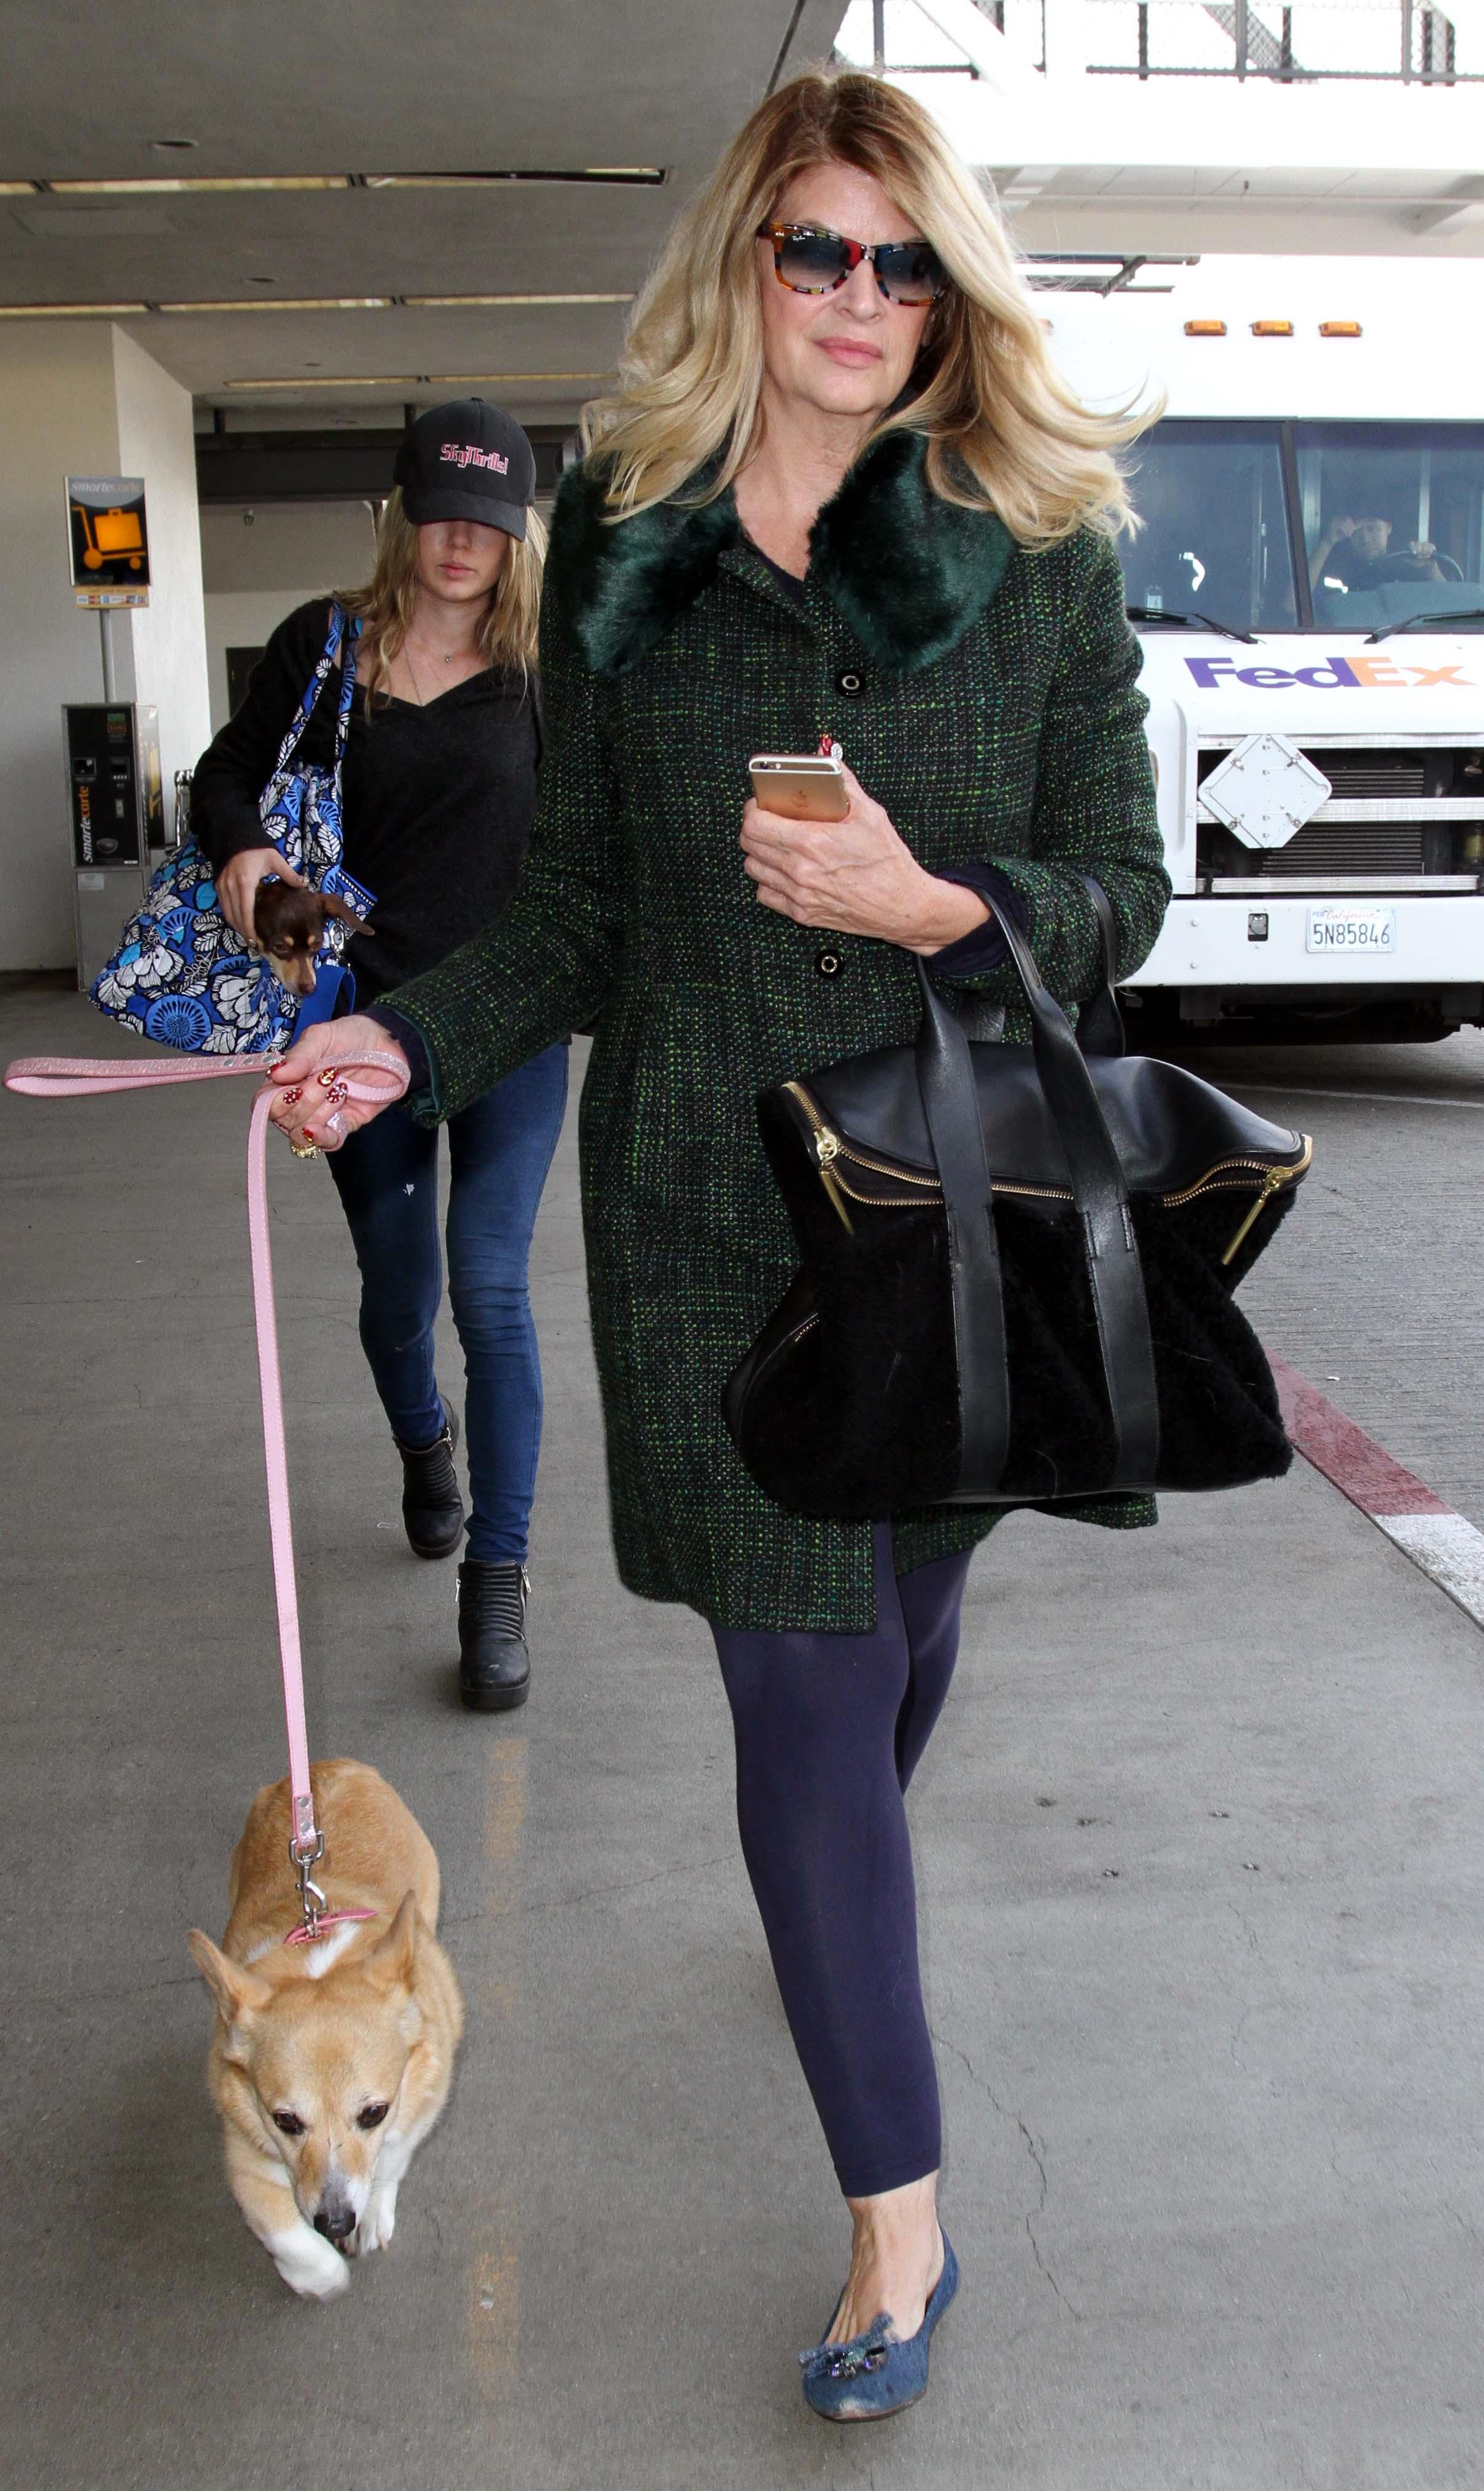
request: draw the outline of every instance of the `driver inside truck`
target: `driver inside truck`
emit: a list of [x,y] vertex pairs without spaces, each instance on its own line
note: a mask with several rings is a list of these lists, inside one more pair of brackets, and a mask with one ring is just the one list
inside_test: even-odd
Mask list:
[[1310,588],[1367,591],[1394,582],[1442,581],[1449,575],[1441,567],[1435,543],[1425,540],[1410,540],[1407,551],[1388,551],[1393,523],[1386,517],[1353,517],[1348,515],[1330,518],[1310,556]]

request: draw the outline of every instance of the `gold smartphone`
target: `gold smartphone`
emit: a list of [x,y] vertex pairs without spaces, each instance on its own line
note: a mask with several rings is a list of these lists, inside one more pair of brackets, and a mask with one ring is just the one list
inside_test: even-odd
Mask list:
[[763,809],[795,821],[839,821],[848,813],[850,800],[841,765],[837,760],[825,755],[754,754],[747,763],[756,801]]

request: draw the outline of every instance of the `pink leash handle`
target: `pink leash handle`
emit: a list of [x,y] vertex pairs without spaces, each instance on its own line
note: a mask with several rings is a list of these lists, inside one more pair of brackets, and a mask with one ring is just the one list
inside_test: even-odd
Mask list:
[[[267,1201],[267,1129],[276,1089],[266,1085],[252,1104],[247,1146],[247,1216],[271,1539],[288,1749],[293,1831],[290,1848],[304,1902],[306,1935],[317,1931],[324,1895],[308,1876],[309,1867],[324,1854],[324,1836],[315,1822],[306,1734],[301,1643]],[[130,1059],[22,1058],[9,1066],[5,1087],[25,1096],[59,1098],[145,1089],[262,1071],[263,1058],[239,1056],[230,1058]],[[389,1105],[406,1094],[408,1071],[401,1058],[365,1049],[337,1067],[335,1078],[348,1099]]]

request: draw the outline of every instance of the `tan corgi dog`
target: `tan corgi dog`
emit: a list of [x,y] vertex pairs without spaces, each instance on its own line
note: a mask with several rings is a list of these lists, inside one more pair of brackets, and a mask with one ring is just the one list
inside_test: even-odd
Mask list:
[[435,1936],[441,1879],[434,1850],[406,1805],[373,1769],[342,1758],[312,1767],[316,1823],[327,1832],[327,1854],[314,1874],[327,1892],[326,1912],[365,1912],[365,1919],[339,1921],[313,1945],[284,1943],[302,1919],[289,1853],[290,1803],[287,1780],[258,1792],[231,1863],[228,1922],[221,1949],[195,1928],[187,1941],[217,2003],[218,2022],[208,2063],[208,2085],[223,2119],[227,2179],[246,2219],[294,2292],[324,2300],[347,2288],[348,2257],[386,2247],[393,2238],[398,2187],[413,2154],[445,2105],[462,2024],[462,2004],[452,1971]]

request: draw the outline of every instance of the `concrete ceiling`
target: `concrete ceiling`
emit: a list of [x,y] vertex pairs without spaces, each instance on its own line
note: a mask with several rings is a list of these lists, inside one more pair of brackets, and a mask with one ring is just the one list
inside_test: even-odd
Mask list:
[[[439,396],[443,375],[491,376],[514,411],[549,421],[571,414],[613,367],[627,305],[293,312],[271,308],[276,298],[507,293],[632,294],[678,205],[707,175],[725,142],[776,78],[829,53],[845,0],[502,0],[481,9],[454,0],[417,12],[401,0],[358,0],[354,9],[307,0],[248,0],[209,12],[169,0],[94,0],[44,15],[31,0],[0,0],[6,80],[0,94],[0,182],[659,167],[660,187],[528,183],[493,188],[0,196],[0,303],[243,301],[250,310],[183,314],[157,311],[121,323],[203,402],[243,409],[243,422],[290,411],[300,424]],[[157,141],[185,138],[189,151],[160,152]],[[300,384],[254,393],[251,380]],[[371,377],[385,388],[335,387]]]

